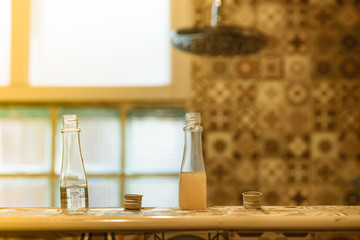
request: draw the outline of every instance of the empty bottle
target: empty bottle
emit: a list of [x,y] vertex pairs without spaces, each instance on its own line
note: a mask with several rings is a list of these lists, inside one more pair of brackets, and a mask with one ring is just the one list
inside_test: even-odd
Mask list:
[[201,125],[201,117],[200,113],[187,113],[185,118],[186,123],[183,129],[185,133],[185,143],[183,157],[180,174],[179,189],[179,207],[182,209],[194,210],[199,209],[205,209],[207,205],[207,195],[206,176],[203,158],[201,135],[203,129]]
[[88,202],[88,186],[80,145],[80,128],[78,128],[78,119],[77,115],[63,115],[62,141],[63,145],[62,158],[62,163],[60,177],[60,187],[61,209],[66,212],[79,212],[86,211],[89,205]]

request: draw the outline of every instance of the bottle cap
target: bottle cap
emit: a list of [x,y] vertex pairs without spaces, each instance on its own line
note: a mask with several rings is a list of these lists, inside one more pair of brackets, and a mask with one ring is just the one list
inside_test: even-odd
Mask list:
[[78,128],[78,116],[74,114],[70,115],[63,115],[63,128]]
[[189,112],[191,113],[186,113],[185,118],[185,120],[187,125],[200,124],[201,122],[201,114],[198,112]]

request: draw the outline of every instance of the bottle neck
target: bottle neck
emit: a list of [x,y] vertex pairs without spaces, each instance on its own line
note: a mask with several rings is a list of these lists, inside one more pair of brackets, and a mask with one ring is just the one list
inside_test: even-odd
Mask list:
[[202,143],[201,136],[202,128],[199,124],[198,126],[186,126],[184,127],[185,135],[185,144],[184,148],[183,159],[181,168],[181,172],[201,172],[205,171],[204,162],[203,163]]
[[80,129],[63,129],[62,132],[63,147],[62,158],[62,164],[60,178],[60,186],[87,186],[87,182],[86,177],[81,151],[80,142],[80,137],[79,135]]

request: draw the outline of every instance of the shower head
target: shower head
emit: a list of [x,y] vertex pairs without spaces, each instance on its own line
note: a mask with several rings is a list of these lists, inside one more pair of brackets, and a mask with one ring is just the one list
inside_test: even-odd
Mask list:
[[180,50],[199,55],[212,56],[226,56],[245,55],[255,53],[265,46],[266,42],[265,36],[255,29],[244,29],[232,26],[220,26],[221,16],[221,8],[223,4],[221,0],[213,0],[211,15],[211,26],[199,27],[178,30],[173,32],[171,40],[174,47]]

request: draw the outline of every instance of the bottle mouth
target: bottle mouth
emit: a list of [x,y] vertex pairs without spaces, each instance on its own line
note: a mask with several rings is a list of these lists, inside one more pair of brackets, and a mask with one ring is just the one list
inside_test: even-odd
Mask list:
[[201,114],[198,112],[189,112],[191,113],[186,113],[185,117],[185,121],[186,125],[200,125],[201,121]]
[[73,114],[69,115],[63,115],[62,121],[63,123],[63,129],[68,128],[74,129],[78,128],[78,116],[76,114]]

